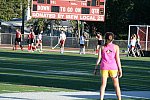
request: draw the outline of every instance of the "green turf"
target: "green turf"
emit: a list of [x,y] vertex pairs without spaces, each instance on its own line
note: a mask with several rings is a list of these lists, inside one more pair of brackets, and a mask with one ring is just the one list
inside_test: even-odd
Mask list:
[[[39,52],[30,53],[26,51],[14,51],[6,49],[0,49],[0,93],[11,92],[18,92],[39,91],[85,91],[83,90],[90,91],[98,91],[100,86],[100,77],[98,76],[94,76],[93,73],[93,69],[94,69],[97,58],[97,56],[93,55],[81,55],[72,53],[68,53],[62,54],[55,52],[49,52],[37,53]],[[124,91],[149,91],[150,89],[150,74],[150,57],[132,58],[134,57],[121,57],[121,59],[123,70],[123,76],[120,80],[121,90]],[[114,91],[113,85],[111,79],[109,79],[106,91]]]

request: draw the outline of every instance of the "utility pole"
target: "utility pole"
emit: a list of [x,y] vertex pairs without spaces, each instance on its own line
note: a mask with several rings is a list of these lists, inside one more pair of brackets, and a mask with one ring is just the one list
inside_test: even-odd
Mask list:
[[25,9],[24,0],[22,0],[22,22],[21,33],[23,37],[22,36],[23,40],[23,45],[24,43],[24,21],[25,13]]
[[21,33],[24,34],[24,21],[25,9],[24,4],[24,0],[22,0],[22,24]]
[[53,47],[53,30],[54,20],[51,20],[50,25],[51,29],[50,27],[51,33],[51,37],[50,35],[51,41],[51,47]]

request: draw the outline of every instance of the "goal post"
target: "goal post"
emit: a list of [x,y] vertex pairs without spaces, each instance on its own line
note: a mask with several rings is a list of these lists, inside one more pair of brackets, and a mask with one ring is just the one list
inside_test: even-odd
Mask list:
[[[132,34],[135,34],[140,37],[140,42],[142,49],[143,50],[147,51],[150,50],[150,25],[129,25],[128,36],[128,47],[130,45],[130,41]],[[129,52],[129,47],[128,50]]]

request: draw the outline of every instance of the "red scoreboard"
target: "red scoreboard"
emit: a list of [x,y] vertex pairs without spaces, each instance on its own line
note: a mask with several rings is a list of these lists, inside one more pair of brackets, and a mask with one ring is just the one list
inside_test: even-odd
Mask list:
[[55,19],[59,19],[76,20],[95,21],[104,21],[105,13],[105,0],[33,0],[32,3],[32,17],[35,18],[42,18]]

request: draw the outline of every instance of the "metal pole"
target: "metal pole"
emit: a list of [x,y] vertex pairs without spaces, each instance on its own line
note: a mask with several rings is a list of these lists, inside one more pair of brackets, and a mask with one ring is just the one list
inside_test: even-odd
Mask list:
[[81,22],[82,28],[81,34],[83,34],[84,30],[84,21]]
[[13,44],[13,38],[12,33],[10,33],[11,35],[11,47]]
[[147,25],[146,36],[146,48],[145,48],[147,52],[148,42],[147,44],[148,40],[148,29],[149,27]]
[[51,20],[51,37],[50,35],[51,39],[51,47],[53,47],[53,30],[54,20]]
[[24,44],[24,21],[25,9],[24,4],[24,0],[22,0],[22,22],[21,33],[23,34],[22,36],[23,42],[23,46]]
[[130,27],[132,26],[129,25],[128,38],[128,43],[127,50],[129,53],[129,47],[128,47],[130,43]]
[[80,39],[80,21],[78,19],[78,36]]
[[0,45],[1,43],[1,26],[2,22],[0,22]]

